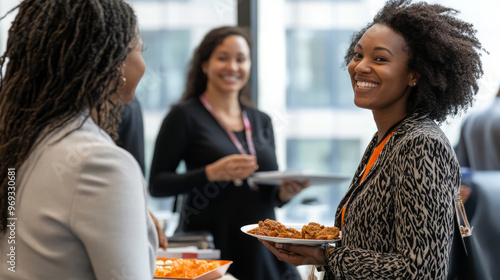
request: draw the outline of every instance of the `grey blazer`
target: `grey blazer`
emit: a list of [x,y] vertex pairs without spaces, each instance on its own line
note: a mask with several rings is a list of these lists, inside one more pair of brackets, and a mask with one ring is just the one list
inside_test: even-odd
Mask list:
[[[52,133],[36,147],[28,159],[16,172],[16,209],[15,244],[8,244],[6,239],[9,232],[0,239],[1,256],[0,279],[49,279],[53,280],[106,279],[152,279],[158,244],[157,234],[152,220],[148,212],[145,180],[136,161],[128,152],[116,146],[112,139],[89,118],[78,128],[84,119],[81,115],[66,126]],[[13,264],[7,263],[10,246],[15,246],[15,273],[7,269]]]
[[496,97],[488,107],[470,114],[465,120],[462,126],[459,141],[456,148],[457,157],[462,167],[469,167],[475,170],[500,170],[500,97]]

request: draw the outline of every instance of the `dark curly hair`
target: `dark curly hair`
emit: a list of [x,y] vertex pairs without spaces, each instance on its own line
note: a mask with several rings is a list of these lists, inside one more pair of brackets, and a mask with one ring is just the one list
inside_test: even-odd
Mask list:
[[418,85],[412,92],[408,104],[408,113],[418,110],[429,115],[429,117],[440,123],[446,120],[448,116],[456,115],[470,106],[479,88],[477,80],[483,75],[481,59],[482,45],[475,36],[476,32],[472,24],[463,21],[455,17],[458,11],[441,5],[422,2],[414,3],[410,0],[390,0],[367,26],[352,36],[350,46],[345,56],[344,65],[348,66],[354,55],[354,47],[368,29],[375,24],[381,24],[389,27],[405,39],[409,57],[407,69],[415,71],[420,75]]
[[[190,64],[185,90],[181,98],[181,101],[190,99],[199,96],[205,92],[207,85],[207,75],[202,70],[202,64],[208,61],[215,48],[222,43],[225,38],[234,35],[242,36],[246,41],[251,50],[252,44],[251,38],[249,32],[246,28],[229,26],[223,26],[218,28],[213,29],[205,35],[200,44],[196,49]],[[251,100],[248,82],[240,91],[239,98],[240,96],[240,102],[245,105],[251,107],[256,107]]]
[[[9,168],[18,169],[29,156],[35,145],[53,131],[63,126],[80,114],[86,114],[86,119],[90,117],[92,112],[96,112],[94,117],[97,124],[116,139],[116,132],[120,119],[121,104],[110,104],[110,96],[117,92],[121,79],[120,68],[138,37],[136,16],[130,6],[121,0],[25,0],[17,7],[19,11],[9,30],[6,52],[0,58],[0,221],[0,233],[6,228],[8,183],[6,173]],[[6,63],[5,77],[1,73]]]

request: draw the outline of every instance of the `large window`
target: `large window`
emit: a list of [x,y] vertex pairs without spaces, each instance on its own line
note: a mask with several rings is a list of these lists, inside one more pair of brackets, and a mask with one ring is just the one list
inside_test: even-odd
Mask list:
[[[292,139],[287,139],[287,168],[291,170],[299,170],[318,173],[319,174],[329,173],[342,174],[353,174],[357,163],[357,159],[361,156],[359,152],[361,143],[358,139],[347,139],[343,140],[335,139]],[[307,189],[302,192],[290,202],[285,208],[291,211],[281,211],[282,216],[279,218],[298,223],[308,221],[315,221],[320,222],[331,221],[335,209],[329,205],[337,205],[348,187],[350,180],[347,180],[341,183],[314,186]]]
[[[258,80],[259,108],[273,118],[278,159],[281,169],[300,169],[348,174],[353,173],[368,142],[376,130],[370,112],[355,107],[352,103],[352,91],[346,71],[341,64],[352,31],[361,29],[384,4],[385,0],[258,0],[258,29],[255,33],[259,72]],[[146,49],[143,54],[147,65],[146,73],[138,87],[137,96],[143,108],[144,116],[147,171],[150,164],[157,132],[171,104],[177,101],[184,90],[187,67],[193,51],[207,31],[220,25],[237,25],[237,6],[242,0],[127,0],[136,12]],[[483,56],[485,76],[480,82],[480,91],[472,110],[488,103],[500,85],[500,78],[497,74],[497,65],[500,60],[500,39],[496,35],[500,20],[497,14],[500,2],[493,0],[460,0],[452,1],[437,0],[428,2],[447,4],[461,11],[461,17],[474,24],[479,38],[490,54]],[[312,186],[278,211],[284,221],[308,222],[314,216],[303,214],[305,209],[311,213],[321,213],[319,222],[333,223],[333,214],[347,186],[341,184],[337,186]],[[0,52],[4,52],[7,32],[16,11],[0,22]],[[453,145],[457,140],[460,118],[445,123],[443,127]],[[171,210],[171,199],[150,199],[151,207],[154,211]],[[18,4],[20,0],[0,0],[0,17]]]
[[[195,48],[199,43],[206,32],[215,27],[226,25],[236,25],[237,0],[208,1],[202,0],[127,0],[133,7],[137,15],[145,48],[143,54],[147,67],[146,72],[138,86],[136,95],[143,109],[145,130],[145,148],[146,178],[148,176],[157,134],[163,119],[168,112],[172,104],[178,101],[184,90],[188,66]],[[162,213],[167,213],[173,209],[173,198],[154,198],[150,197],[150,208],[162,218]]]
[[[10,14],[0,21],[0,53],[2,54],[4,53],[7,39],[7,33],[11,23],[17,13],[16,11],[15,11]],[[0,18],[5,16],[7,12],[14,8],[14,7],[20,3],[20,1],[18,0],[4,0],[0,1]]]
[[286,31],[287,63],[287,105],[290,107],[321,107],[344,108],[354,108],[352,98],[350,81],[346,77],[346,71],[341,66],[350,35],[354,30],[339,30],[335,29],[327,30],[290,29]]
[[164,111],[168,108],[168,105],[177,101],[182,92],[185,85],[185,75],[187,64],[190,58],[191,54],[186,46],[189,46],[191,39],[191,33],[189,29],[183,30],[175,30],[164,29],[160,30],[145,30],[141,33],[144,43],[145,50],[142,55],[147,64],[146,72],[137,88],[136,95],[140,100],[143,107],[149,110]]

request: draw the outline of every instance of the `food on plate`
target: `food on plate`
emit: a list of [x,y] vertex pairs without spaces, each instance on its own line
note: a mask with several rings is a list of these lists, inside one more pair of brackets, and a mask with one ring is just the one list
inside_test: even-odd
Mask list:
[[317,223],[311,222],[307,225],[304,225],[302,229],[302,235],[303,235],[305,239],[330,240],[338,239],[339,237],[339,229],[336,227],[326,227]]
[[156,262],[156,266],[172,266],[173,264],[172,260],[164,260],[166,261],[161,260],[157,260]]
[[288,228],[279,222],[267,219],[263,222],[259,220],[258,227],[257,227],[248,231],[248,233],[252,234],[275,237],[284,238],[303,239],[332,240],[339,239],[339,235],[340,233],[338,227],[326,227],[317,223],[311,222],[307,225],[303,226],[301,231],[292,228]]
[[183,278],[194,278],[220,267],[220,263],[217,261],[202,260],[194,259],[175,259],[171,260],[166,260],[163,265],[159,265],[161,260],[157,260],[157,263],[155,271],[155,277]]

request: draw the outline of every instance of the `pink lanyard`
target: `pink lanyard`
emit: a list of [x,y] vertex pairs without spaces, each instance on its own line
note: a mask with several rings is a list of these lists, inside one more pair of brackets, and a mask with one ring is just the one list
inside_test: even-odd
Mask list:
[[[247,154],[241,143],[233,132],[228,129],[218,115],[206,98],[204,93],[200,96],[200,100],[205,107],[213,116],[217,121],[222,128],[224,129],[231,140],[241,154]],[[242,108],[242,116],[244,124],[245,131],[247,143],[251,155],[257,156],[252,138],[251,124],[249,120],[246,112]]]

